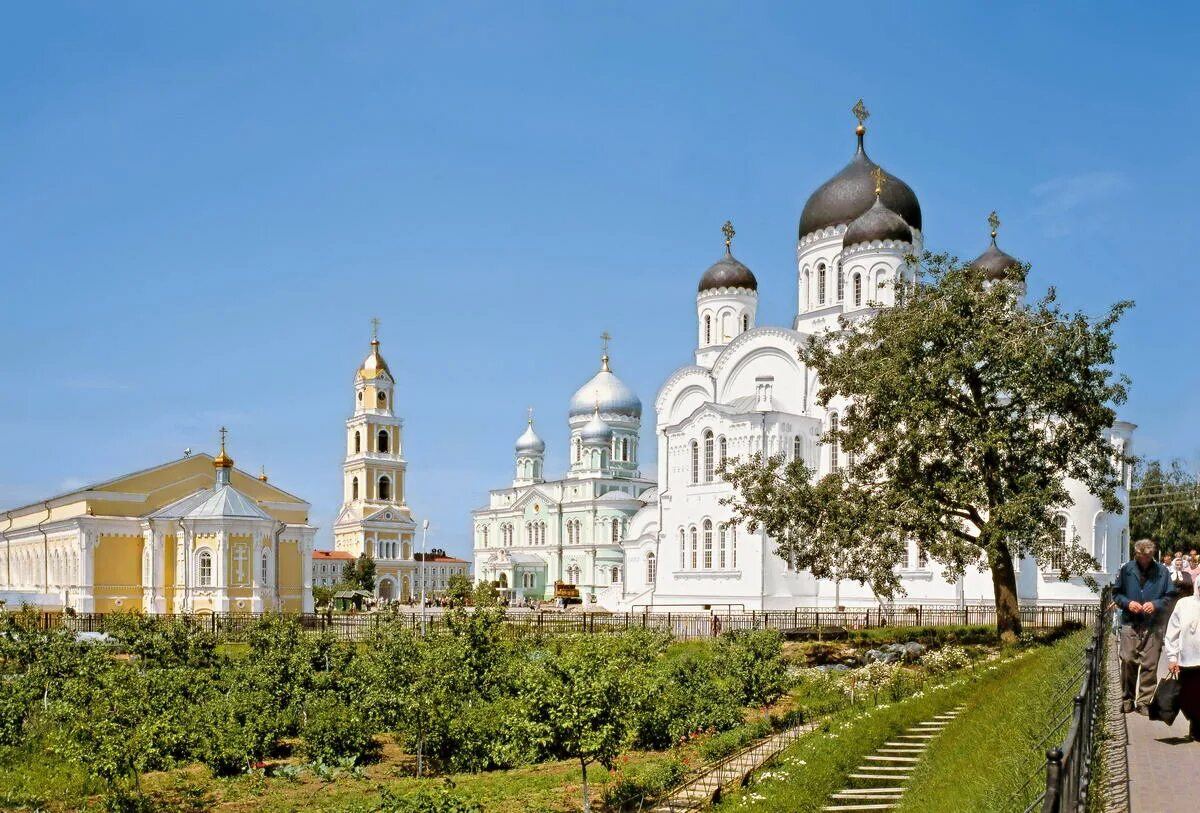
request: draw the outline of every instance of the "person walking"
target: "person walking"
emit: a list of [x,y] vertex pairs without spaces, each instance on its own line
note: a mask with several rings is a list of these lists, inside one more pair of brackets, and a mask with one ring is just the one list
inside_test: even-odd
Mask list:
[[1147,707],[1157,685],[1157,672],[1165,627],[1165,609],[1172,596],[1173,588],[1169,569],[1156,560],[1156,544],[1147,538],[1134,544],[1134,559],[1122,565],[1113,582],[1113,599],[1121,610],[1121,625],[1118,653],[1121,664],[1122,711],[1148,714]]
[[1179,709],[1189,721],[1189,734],[1193,741],[1200,741],[1200,598],[1193,594],[1181,597],[1176,604],[1168,623],[1164,640],[1164,648],[1170,673],[1179,680]]

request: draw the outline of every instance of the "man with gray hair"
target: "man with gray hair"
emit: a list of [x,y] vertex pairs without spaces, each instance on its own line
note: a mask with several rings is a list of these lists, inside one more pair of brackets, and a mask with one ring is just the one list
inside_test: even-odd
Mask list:
[[1113,584],[1113,599],[1121,611],[1118,655],[1121,663],[1122,711],[1127,713],[1135,710],[1144,715],[1157,684],[1157,673],[1164,632],[1165,608],[1171,599],[1173,588],[1169,569],[1156,560],[1156,544],[1147,538],[1134,543],[1134,558],[1119,569]]

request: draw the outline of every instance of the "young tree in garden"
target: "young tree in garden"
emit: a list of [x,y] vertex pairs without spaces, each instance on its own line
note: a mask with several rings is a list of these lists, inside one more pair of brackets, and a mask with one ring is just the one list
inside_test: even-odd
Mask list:
[[561,650],[545,660],[536,704],[552,730],[556,748],[562,756],[577,759],[581,765],[583,812],[591,813],[587,767],[595,761],[610,769],[614,760],[631,742],[636,732],[636,717],[645,683],[645,664],[639,662],[624,641],[608,639],[602,636],[583,636],[567,643]]
[[1131,303],[1119,302],[1098,318],[1062,311],[1053,289],[1032,305],[1021,302],[1028,266],[1015,265],[999,280],[944,256],[927,256],[914,284],[897,294],[901,303],[864,320],[842,321],[843,331],[813,337],[799,355],[820,379],[819,404],[845,404],[837,432],[827,432],[822,441],[838,444],[842,461],[855,460],[815,482],[802,464],[754,458],[734,467],[727,476],[738,492],[730,501],[738,520],[763,528],[779,543],[778,554],[819,577],[854,578],[885,598],[898,593],[897,567],[905,560],[907,540],[914,540],[955,579],[971,564],[991,571],[1000,632],[1020,631],[1014,559],[1024,556],[1061,563],[1063,574],[1085,574],[1098,566],[1081,545],[1063,542],[1052,511],[1073,504],[1063,480],[1074,477],[1100,498],[1106,511],[1119,512],[1117,453],[1101,434],[1116,419],[1112,405],[1125,402],[1127,379],[1113,377],[1114,325]]
[[1130,496],[1130,536],[1133,540],[1147,538],[1154,539],[1162,551],[1188,550],[1200,547],[1200,483],[1183,461],[1176,459],[1165,465],[1157,460],[1139,459],[1135,468],[1133,487]]

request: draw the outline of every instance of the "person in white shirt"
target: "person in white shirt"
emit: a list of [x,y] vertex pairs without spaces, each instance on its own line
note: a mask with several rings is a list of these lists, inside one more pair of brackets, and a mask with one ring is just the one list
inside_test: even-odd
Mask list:
[[1167,657],[1170,673],[1178,678],[1180,683],[1180,710],[1189,722],[1189,733],[1194,741],[1200,742],[1200,598],[1193,593],[1178,600],[1168,622],[1164,645],[1164,651]]

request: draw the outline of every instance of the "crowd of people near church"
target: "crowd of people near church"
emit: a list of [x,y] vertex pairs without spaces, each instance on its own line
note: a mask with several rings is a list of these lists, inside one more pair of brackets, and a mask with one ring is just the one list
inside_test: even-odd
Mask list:
[[[1189,735],[1194,742],[1200,742],[1200,597],[1196,594],[1200,579],[1200,555],[1197,551],[1165,553],[1159,562],[1157,547],[1151,539],[1135,542],[1133,559],[1123,565],[1116,575],[1112,594],[1118,638],[1118,653],[1121,666],[1122,711],[1139,713],[1170,724],[1177,713],[1182,713],[1189,723]],[[1164,655],[1167,661],[1167,675],[1160,681],[1158,676],[1160,660]]]

